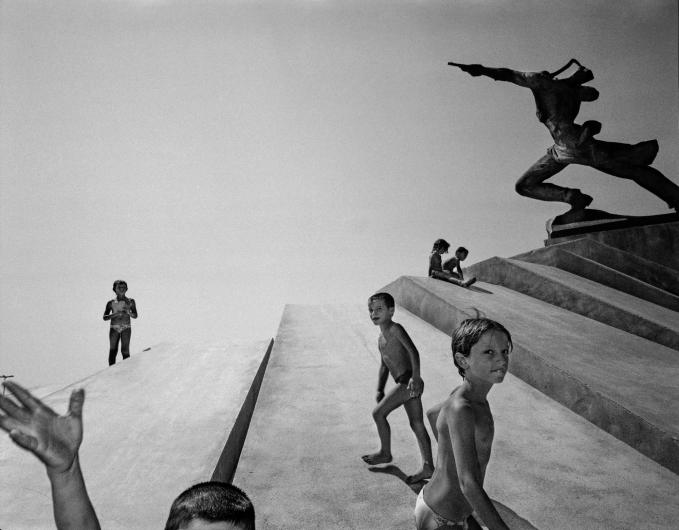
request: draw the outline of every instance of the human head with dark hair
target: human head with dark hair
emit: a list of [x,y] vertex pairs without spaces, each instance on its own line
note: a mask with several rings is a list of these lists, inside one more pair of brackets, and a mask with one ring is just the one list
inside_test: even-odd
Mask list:
[[122,280],[115,280],[113,284],[113,291],[117,293],[117,290],[118,286],[124,287],[125,292],[128,288],[126,281]]
[[383,301],[387,308],[395,308],[395,301],[392,295],[386,292],[379,292],[370,296],[368,302],[369,307],[371,303],[377,301]]
[[463,261],[466,259],[469,253],[468,249],[465,248],[465,247],[459,246],[455,252],[455,255],[458,260]]
[[501,324],[493,320],[485,318],[476,318],[464,320],[453,333],[451,345],[454,363],[463,379],[464,379],[467,361],[463,358],[469,358],[472,352],[472,347],[478,343],[484,334],[488,332],[496,331],[505,335],[510,350],[512,347],[512,340],[509,331]]
[[255,530],[255,517],[254,506],[246,494],[236,486],[222,482],[212,481],[197,484],[184,491],[176,498],[171,507],[165,530]]
[[448,252],[450,245],[446,240],[442,239],[438,239],[433,243],[432,253],[444,253]]

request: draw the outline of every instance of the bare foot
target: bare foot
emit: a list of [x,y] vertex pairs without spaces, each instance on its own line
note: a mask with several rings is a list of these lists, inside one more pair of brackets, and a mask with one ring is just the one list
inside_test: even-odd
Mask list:
[[387,453],[378,452],[373,454],[363,455],[362,458],[367,464],[371,465],[375,465],[389,463],[392,461],[392,455]]
[[473,277],[467,280],[462,283],[462,286],[467,287],[471,286],[472,285],[477,281],[475,277]]
[[421,470],[415,474],[411,475],[406,478],[406,483],[411,484],[415,483],[431,478],[434,470],[433,466],[429,464],[425,464]]

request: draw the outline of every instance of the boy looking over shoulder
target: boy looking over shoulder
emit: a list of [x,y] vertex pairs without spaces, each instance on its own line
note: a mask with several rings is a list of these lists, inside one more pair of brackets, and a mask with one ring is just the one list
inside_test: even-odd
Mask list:
[[[381,355],[376,398],[377,404],[372,414],[378,430],[381,446],[379,452],[362,456],[365,462],[371,465],[388,463],[392,461],[391,446],[391,430],[386,416],[403,404],[409,419],[410,425],[416,437],[423,462],[422,469],[407,479],[410,484],[431,477],[433,470],[433,461],[430,439],[423,420],[423,412],[421,400],[424,384],[421,378],[419,353],[403,326],[392,320],[395,309],[395,299],[388,293],[377,293],[370,297],[368,303],[370,317],[374,324],[380,327],[378,346]],[[384,390],[390,373],[397,384],[386,395]]]
[[494,433],[493,417],[486,396],[494,384],[502,382],[508,369],[509,352],[512,345],[510,333],[500,324],[486,318],[464,320],[453,334],[452,347],[454,362],[464,380],[444,402],[430,409],[427,414],[438,443],[436,468],[431,479],[419,493],[414,512],[417,530],[432,530],[440,528],[481,529],[471,513],[474,512],[490,530],[504,530],[508,528],[501,518],[483,487],[486,469],[490,456]]

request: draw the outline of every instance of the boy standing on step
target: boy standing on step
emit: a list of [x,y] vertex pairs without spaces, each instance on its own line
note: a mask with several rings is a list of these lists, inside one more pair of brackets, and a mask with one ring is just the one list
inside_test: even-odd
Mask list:
[[[373,323],[381,328],[377,346],[381,355],[381,363],[379,368],[376,400],[377,404],[372,414],[377,427],[381,448],[377,453],[364,455],[362,460],[371,465],[388,463],[392,461],[391,446],[391,430],[386,416],[403,404],[409,419],[410,425],[416,437],[423,462],[422,469],[415,474],[408,477],[407,482],[412,483],[430,478],[433,472],[433,460],[430,439],[423,420],[423,410],[421,400],[424,384],[420,376],[420,366],[419,353],[403,326],[392,320],[395,309],[395,299],[388,293],[377,293],[370,297],[368,303],[370,317]],[[390,372],[397,385],[390,389],[386,396],[384,389]]]

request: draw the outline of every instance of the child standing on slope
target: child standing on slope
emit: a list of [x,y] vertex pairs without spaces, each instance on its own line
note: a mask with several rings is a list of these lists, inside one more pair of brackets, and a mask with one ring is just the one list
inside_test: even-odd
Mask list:
[[484,489],[484,481],[494,435],[494,423],[487,396],[493,385],[503,381],[508,369],[509,355],[512,343],[510,334],[500,323],[484,318],[464,320],[455,331],[452,338],[452,350],[454,363],[463,379],[462,384],[454,389],[447,399],[427,412],[438,446],[436,468],[431,479],[419,493],[414,512],[417,530],[435,530],[440,528],[481,529],[471,512],[476,514],[489,530],[507,530],[508,526],[504,523]]
[[[392,320],[395,309],[395,299],[388,293],[377,293],[370,297],[368,303],[370,318],[375,325],[380,327],[378,346],[381,356],[381,363],[379,368],[376,400],[378,404],[373,411],[373,418],[376,424],[381,445],[380,450],[376,453],[362,456],[363,460],[370,465],[382,464],[391,462],[391,432],[387,417],[391,412],[400,406],[404,406],[412,428],[417,440],[423,462],[421,470],[407,478],[408,483],[418,482],[431,477],[433,470],[433,460],[430,439],[423,420],[423,411],[421,399],[424,384],[420,376],[420,364],[419,353],[403,326]],[[384,388],[390,372],[397,384],[385,395]]]
[[122,280],[116,280],[113,284],[113,290],[116,294],[116,298],[107,302],[102,320],[110,320],[111,324],[109,334],[109,341],[110,345],[108,362],[109,366],[115,364],[119,342],[123,360],[129,357],[129,347],[131,335],[131,318],[138,318],[135,300],[124,296],[128,288],[126,282]]

